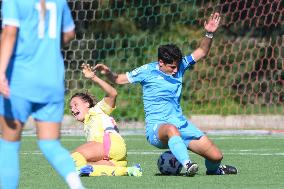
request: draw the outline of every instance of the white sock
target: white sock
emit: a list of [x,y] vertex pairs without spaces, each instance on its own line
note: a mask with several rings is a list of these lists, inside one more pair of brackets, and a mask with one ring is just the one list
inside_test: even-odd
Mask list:
[[72,172],[68,174],[66,178],[66,181],[69,186],[70,189],[86,189],[83,186],[81,181],[80,178],[76,172]]
[[186,170],[187,168],[187,166],[186,166],[188,163],[192,163],[191,162],[190,160],[185,160],[187,161],[183,162],[183,166]]

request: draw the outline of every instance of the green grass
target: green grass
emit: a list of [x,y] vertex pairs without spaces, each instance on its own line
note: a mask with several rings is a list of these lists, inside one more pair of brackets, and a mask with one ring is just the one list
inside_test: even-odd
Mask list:
[[[224,156],[223,163],[237,166],[239,170],[239,175],[213,176],[206,176],[204,162],[200,156],[190,153],[191,159],[198,163],[200,167],[199,174],[192,178],[181,176],[160,176],[156,166],[157,158],[162,151],[151,146],[147,143],[144,136],[125,136],[128,148],[128,157],[129,165],[139,162],[143,168],[143,176],[139,178],[131,177],[86,177],[82,178],[84,185],[89,189],[111,188],[118,189],[132,188],[139,189],[157,188],[170,189],[175,188],[180,189],[187,188],[208,188],[212,189],[251,188],[259,189],[274,188],[284,188],[283,178],[284,172],[284,143],[283,136],[244,136],[240,135],[234,136],[212,136],[209,137],[222,149]],[[67,188],[63,181],[49,165],[43,157],[36,144],[36,137],[24,136],[21,151],[21,177],[20,188],[27,189],[41,188],[42,189],[48,188],[59,189]],[[84,143],[83,137],[71,137],[67,136],[62,138],[63,145],[70,151],[80,144]]]

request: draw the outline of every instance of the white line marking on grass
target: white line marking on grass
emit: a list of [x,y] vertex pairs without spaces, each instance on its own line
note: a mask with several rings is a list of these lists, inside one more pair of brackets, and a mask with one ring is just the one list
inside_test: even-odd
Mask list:
[[79,139],[80,138],[76,139],[69,138],[71,139],[67,138],[69,139],[66,138],[62,139],[59,140],[64,142],[65,141],[71,142],[82,141],[87,142],[85,138],[81,138]]
[[215,140],[283,140],[283,137],[273,137],[275,136],[269,137],[264,136],[256,137],[240,137],[242,138],[234,137],[211,137],[209,136],[210,139]]
[[275,148],[271,148],[267,149],[235,149],[223,150],[221,151],[229,152],[227,151],[232,152],[262,152],[269,151],[267,152],[276,151],[278,152],[282,150],[283,149]]
[[[243,153],[239,152],[241,153],[222,153],[225,155],[234,155],[249,156],[284,156],[284,153]],[[147,151],[143,152],[138,152],[130,151],[132,152],[127,152],[127,154],[132,155],[158,155],[162,153],[163,152],[155,152],[151,151],[145,152]]]
[[19,154],[24,155],[42,155],[42,152],[40,151],[21,151],[21,153]]
[[[283,137],[277,136],[260,136],[244,137],[240,137],[240,138],[232,136],[212,137],[209,136],[210,139],[213,140],[283,140]],[[146,141],[146,140],[145,136],[141,137],[133,137],[127,138],[129,137],[124,137],[124,140],[127,141]],[[81,138],[62,138],[59,140],[64,141],[86,141],[85,137],[83,136],[79,137]],[[24,141],[33,141],[36,139],[32,138],[25,138]],[[76,137],[78,136],[73,136]],[[26,134],[25,136],[27,136]],[[35,136],[34,134],[33,136]],[[30,137],[29,135],[28,137]]]
[[[262,153],[252,152],[244,151],[240,150],[239,152],[225,152],[224,155],[233,155],[250,156],[284,156],[284,152],[266,153]],[[158,151],[159,150],[143,151],[134,151],[132,150],[127,152],[128,155],[158,155],[162,153],[163,152],[162,150]],[[42,152],[40,151],[21,151],[20,155],[42,155]],[[250,151],[254,151],[256,150],[252,150]]]
[[[277,136],[254,136],[248,137],[250,136],[244,137],[239,137],[241,138],[234,136],[223,136],[219,137],[213,136],[215,137],[209,136],[210,139],[215,140],[283,140],[283,137]],[[146,137],[130,138],[124,137],[125,140],[130,141],[137,141],[146,140]]]
[[[77,139],[73,138],[75,139],[69,138],[71,139],[67,138],[64,138],[66,139],[60,139],[61,142],[76,142],[81,141],[86,142],[86,139],[84,138],[79,138]],[[37,142],[37,140],[33,138],[28,139],[26,138],[22,141],[25,142],[29,142],[27,141],[31,142],[29,141],[36,142]]]
[[224,155],[239,155],[254,156],[284,156],[284,153],[224,153]]

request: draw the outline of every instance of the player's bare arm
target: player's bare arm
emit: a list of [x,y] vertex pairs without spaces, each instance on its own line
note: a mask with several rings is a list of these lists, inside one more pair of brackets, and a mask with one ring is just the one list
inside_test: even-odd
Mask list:
[[73,30],[69,32],[64,32],[62,35],[62,39],[63,45],[67,45],[69,42],[75,38],[75,31]]
[[106,76],[112,83],[119,84],[125,84],[129,83],[128,79],[126,75],[127,74],[121,74],[113,73],[110,69],[110,68],[103,64],[98,64],[92,68],[95,70],[100,71],[100,73]]
[[5,74],[9,63],[10,58],[13,52],[15,41],[16,41],[17,33],[18,30],[17,27],[11,26],[6,25],[3,29],[2,31],[1,38],[0,57],[0,94],[2,94],[6,97],[8,97],[10,92],[10,91],[7,79]]
[[104,99],[106,103],[112,107],[115,107],[116,102],[117,92],[115,88],[114,88],[109,84],[103,80],[101,79],[96,75],[95,70],[92,69],[89,64],[82,64],[82,71],[85,77],[92,80],[93,81],[98,85],[105,91],[106,95]]
[[221,18],[219,13],[216,12],[216,13],[211,14],[211,15],[208,20],[204,22],[204,29],[206,30],[206,34],[200,43],[200,45],[192,54],[195,60],[196,61],[197,61],[205,57],[208,53],[210,49],[213,37],[213,33],[218,29],[220,21]]

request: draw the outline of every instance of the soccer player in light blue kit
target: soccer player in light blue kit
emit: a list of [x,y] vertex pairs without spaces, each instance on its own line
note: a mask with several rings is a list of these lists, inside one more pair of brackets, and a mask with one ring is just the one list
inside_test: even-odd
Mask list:
[[0,66],[0,122],[2,129],[2,139],[0,145],[0,188],[5,189],[13,189],[18,188],[19,180],[19,152],[21,135],[23,127],[29,116],[32,116],[36,122],[38,141],[38,145],[47,160],[63,178],[70,188],[75,189],[82,189],[83,187],[80,179],[75,170],[75,167],[68,151],[61,145],[59,140],[60,134],[60,127],[64,111],[64,69],[63,58],[61,52],[61,42],[67,43],[74,38],[75,34],[74,30],[75,26],[66,0],[2,0],[2,30],[1,43]]
[[169,148],[176,157],[183,165],[186,170],[186,176],[194,176],[198,170],[198,165],[190,160],[187,149],[189,149],[205,158],[205,164],[207,169],[206,174],[211,175],[238,174],[235,167],[227,165],[221,165],[221,161],[223,157],[222,153],[212,141],[183,115],[180,103],[183,76],[185,72],[189,67],[208,54],[212,42],[213,34],[217,29],[219,25],[220,19],[219,13],[213,13],[210,17],[204,24],[206,35],[202,40],[199,47],[190,55],[183,57],[179,48],[172,44],[160,46],[158,50],[158,61],[144,65],[132,71],[125,74],[118,74],[114,73],[106,66],[102,64],[98,64],[93,68],[104,74],[113,82],[117,84],[138,83],[142,84],[144,108],[146,123],[146,133],[147,141],[152,145],[159,148]]

